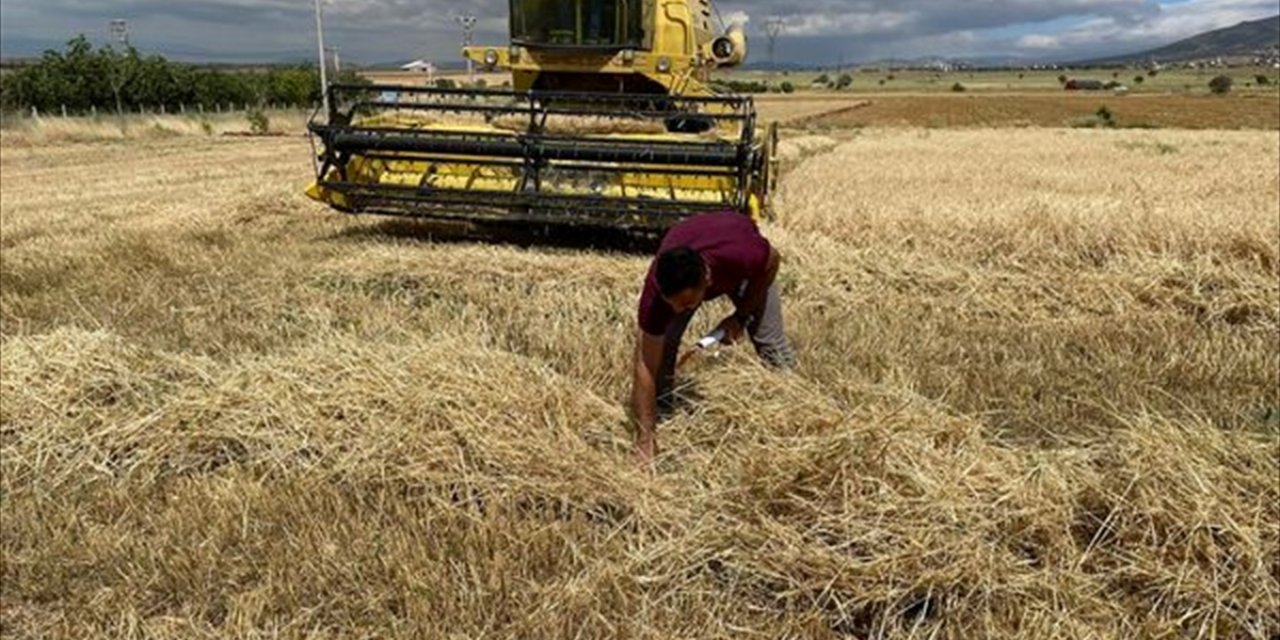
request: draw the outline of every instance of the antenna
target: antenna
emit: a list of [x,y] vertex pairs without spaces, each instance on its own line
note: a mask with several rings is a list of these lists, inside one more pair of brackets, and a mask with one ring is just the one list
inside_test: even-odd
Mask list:
[[[477,21],[477,17],[471,14],[463,14],[455,17],[455,21],[463,28],[463,47],[470,47],[472,43],[472,38],[475,27]],[[468,79],[470,83],[474,84],[475,80],[474,63],[469,56],[467,60]]]
[[765,24],[765,29],[768,40],[768,54],[771,69],[776,69],[776,65],[775,56],[777,39],[785,28],[785,22],[781,17],[775,16],[768,18]]
[[123,19],[112,19],[109,24],[109,28],[112,39],[128,47],[129,45],[129,33],[127,20]]

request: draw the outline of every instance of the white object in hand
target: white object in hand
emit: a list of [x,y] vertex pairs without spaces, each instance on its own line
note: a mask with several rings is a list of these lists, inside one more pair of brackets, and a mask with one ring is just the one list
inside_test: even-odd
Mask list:
[[711,348],[723,342],[726,336],[726,333],[724,329],[717,329],[717,330],[698,341],[697,346],[699,349],[706,350]]

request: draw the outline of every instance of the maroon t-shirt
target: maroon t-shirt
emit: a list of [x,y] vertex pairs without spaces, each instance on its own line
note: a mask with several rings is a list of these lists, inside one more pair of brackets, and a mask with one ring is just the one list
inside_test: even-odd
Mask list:
[[[734,212],[722,212],[697,215],[684,220],[669,230],[660,246],[659,255],[673,249],[687,247],[698,251],[710,268],[711,282],[704,300],[711,300],[724,295],[737,295],[745,291],[747,282],[766,276],[771,252],[771,245],[760,233],[754,221],[747,216]],[[664,335],[675,314],[670,305],[662,298],[656,276],[657,260],[649,268],[639,306],[639,325],[646,334],[657,336]]]

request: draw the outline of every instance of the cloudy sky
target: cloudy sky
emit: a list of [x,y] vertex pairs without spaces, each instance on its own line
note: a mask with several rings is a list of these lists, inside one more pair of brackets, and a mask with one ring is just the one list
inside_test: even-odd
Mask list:
[[[809,0],[725,0],[717,3],[725,22],[745,21],[759,59],[764,57],[761,27],[769,16],[778,16],[788,25],[778,44],[778,61],[817,63],[854,62],[887,58],[1016,56],[1034,59],[1068,60],[1146,49],[1207,30],[1277,14],[1276,0]],[[303,58],[315,50],[311,0],[4,0],[0,5],[0,53],[6,56],[31,55],[83,32],[97,42],[105,41],[109,19],[127,18],[135,46],[182,59],[251,60]],[[367,63],[401,61],[423,57],[441,62],[456,59],[460,36],[452,18],[467,11],[481,17],[476,41],[502,43],[506,38],[507,0],[326,0],[326,36],[348,59]]]

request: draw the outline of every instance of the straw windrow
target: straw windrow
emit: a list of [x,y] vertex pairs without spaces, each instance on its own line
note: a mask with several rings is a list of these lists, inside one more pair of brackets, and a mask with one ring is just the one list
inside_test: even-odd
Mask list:
[[[653,477],[633,467],[625,409],[636,292],[648,262],[635,254],[463,243],[412,225],[328,216],[303,199],[306,145],[298,140],[176,140],[5,148],[0,281],[0,509],[0,626],[12,637],[609,637],[1270,638],[1280,632],[1280,259],[1276,138],[1246,133],[874,130],[806,139],[787,149],[780,222],[765,229],[787,258],[781,275],[789,327],[803,360],[794,374],[768,372],[744,349],[691,367],[679,412],[659,433],[664,452]],[[704,330],[725,307],[716,304],[692,329]]]

